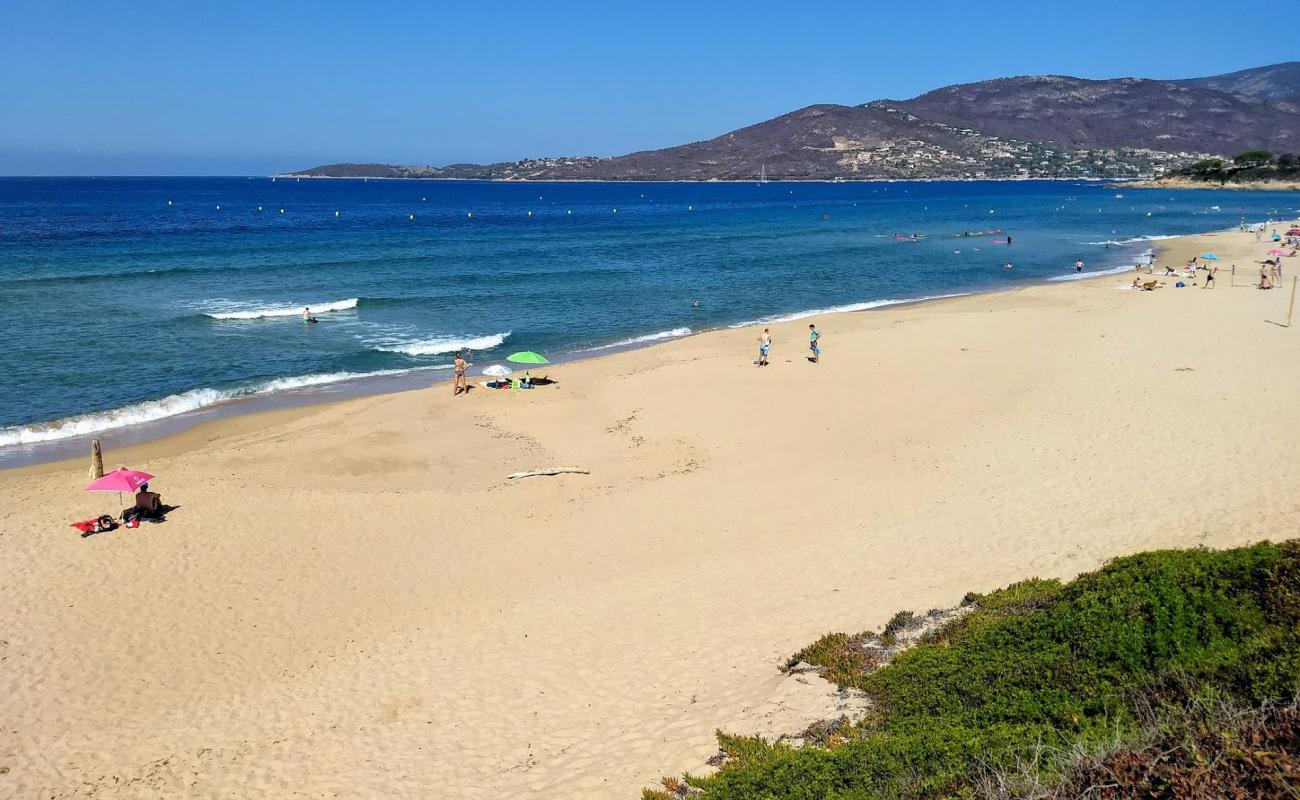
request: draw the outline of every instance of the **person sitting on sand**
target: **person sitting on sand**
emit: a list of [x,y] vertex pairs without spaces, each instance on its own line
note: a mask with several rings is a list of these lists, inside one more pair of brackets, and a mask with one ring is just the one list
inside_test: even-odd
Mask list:
[[135,508],[144,513],[156,517],[161,516],[161,498],[159,493],[149,491],[148,483],[142,483],[135,496]]

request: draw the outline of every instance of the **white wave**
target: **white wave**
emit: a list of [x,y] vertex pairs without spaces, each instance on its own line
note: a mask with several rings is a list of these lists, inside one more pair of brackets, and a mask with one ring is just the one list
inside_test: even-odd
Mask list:
[[971,292],[954,293],[907,298],[885,299],[803,311],[760,318],[730,325],[729,328],[741,328],[761,324],[773,324],[794,321],[820,315],[869,310],[876,308],[934,300],[968,296]]
[[1178,238],[1178,235],[1148,235],[1146,236],[1140,236],[1119,240],[1107,240],[1091,242],[1079,242],[1076,244],[1092,246],[1121,245]]
[[1081,280],[1101,276],[1135,272],[1135,265],[1131,264],[1128,264],[1107,269],[1065,274],[1046,278],[1049,282],[1072,281]]
[[466,336],[448,336],[401,343],[388,342],[373,346],[375,350],[418,356],[428,356],[468,350],[486,350],[502,345],[511,332],[506,332],[474,337]]
[[621,340],[613,343],[585,349],[578,352],[590,352],[634,345],[667,339],[684,337],[693,334],[692,328],[687,327],[679,327],[673,329]]
[[[85,414],[50,422],[0,429],[0,446],[25,445],[70,438],[159,420],[195,411],[232,400],[365,378],[409,373],[417,370],[386,370],[363,373],[341,371],[272,379],[228,389],[200,388],[112,410]],[[423,369],[447,369],[452,365],[442,365]]]
[[219,320],[248,320],[278,317],[291,317],[300,315],[304,308],[309,308],[313,315],[330,312],[355,309],[359,301],[357,297],[345,300],[316,304],[305,304],[288,307],[282,307],[214,312],[206,313],[208,317]]

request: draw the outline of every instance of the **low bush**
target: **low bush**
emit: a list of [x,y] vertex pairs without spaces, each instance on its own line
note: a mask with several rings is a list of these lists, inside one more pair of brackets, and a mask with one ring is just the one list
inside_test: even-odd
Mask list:
[[[1065,778],[1069,765],[1063,755],[1113,742],[1143,729],[1143,707],[1175,708],[1199,697],[1215,697],[1251,708],[1292,700],[1300,689],[1300,540],[1223,551],[1193,550],[1151,552],[1124,558],[1066,584],[1051,580],[1028,580],[973,599],[971,612],[932,632],[884,666],[860,653],[864,635],[833,634],[800,652],[793,660],[822,665],[826,676],[841,686],[865,691],[874,710],[834,747],[793,748],[733,739],[721,745],[729,757],[715,776],[689,779],[691,791],[708,800],[849,800],[977,796],[982,776],[1023,765],[1031,752],[1035,780],[1048,784]],[[1233,770],[1264,769],[1264,762],[1244,759]]]

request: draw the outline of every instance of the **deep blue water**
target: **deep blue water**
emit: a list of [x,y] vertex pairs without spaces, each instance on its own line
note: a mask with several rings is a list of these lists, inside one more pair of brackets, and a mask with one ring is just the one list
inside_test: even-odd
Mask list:
[[[0,179],[0,373],[0,448],[133,424],[244,395],[333,383],[353,375],[446,367],[458,347],[472,346],[477,368],[522,348],[558,356],[670,332],[696,331],[846,305],[992,289],[1068,275],[1079,257],[1091,272],[1133,261],[1149,245],[1139,240],[1107,249],[1102,243],[1228,227],[1294,211],[1295,196],[1249,192],[1122,190],[1078,183],[682,184],[498,184],[467,182],[304,180],[258,178],[102,178],[94,179]],[[297,315],[305,304],[319,311],[319,325],[304,326]],[[895,241],[895,233],[923,233],[923,241]],[[267,310],[286,316],[230,317]],[[961,231],[1004,231],[965,239]]]

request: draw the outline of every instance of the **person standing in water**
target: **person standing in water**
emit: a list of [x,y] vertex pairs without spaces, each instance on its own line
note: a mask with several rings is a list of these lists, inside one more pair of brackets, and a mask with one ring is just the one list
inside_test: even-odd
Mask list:
[[317,322],[316,318],[312,316],[308,307],[304,307],[302,315],[302,321],[304,324],[308,324]]
[[1081,273],[1083,269],[1084,265],[1084,261],[1081,259],[1077,259],[1075,263],[1075,269],[1076,273]]
[[767,366],[772,339],[769,328],[765,328],[758,341],[760,345],[759,352],[759,358],[755,363],[759,366]]
[[810,349],[812,353],[810,360],[813,363],[819,363],[820,353],[819,338],[820,340],[820,333],[817,329],[815,324],[809,324],[810,334]]
[[466,375],[468,365],[463,356],[459,351],[454,358],[454,379],[453,396],[459,395],[463,391],[468,394]]

